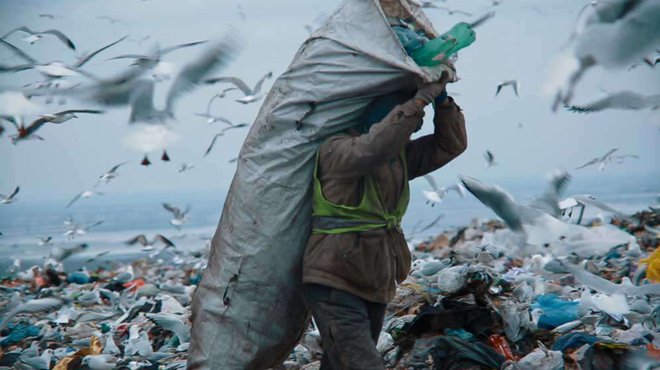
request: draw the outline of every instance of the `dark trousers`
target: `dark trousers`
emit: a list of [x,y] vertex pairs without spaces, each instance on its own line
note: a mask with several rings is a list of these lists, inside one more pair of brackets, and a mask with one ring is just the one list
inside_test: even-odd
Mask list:
[[382,358],[377,350],[376,346],[383,323],[386,308],[386,304],[366,301],[354,295],[347,292],[316,284],[303,284],[303,297],[312,314],[321,336],[324,353],[321,362],[320,370],[380,370],[384,369]]

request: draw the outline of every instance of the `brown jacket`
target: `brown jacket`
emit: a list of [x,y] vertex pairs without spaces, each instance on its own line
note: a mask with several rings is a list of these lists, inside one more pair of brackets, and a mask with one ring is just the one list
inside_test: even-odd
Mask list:
[[[404,167],[399,154],[404,147],[409,180],[429,173],[443,166],[466,150],[467,141],[463,114],[450,97],[448,102],[436,108],[434,117],[435,133],[411,141],[410,137],[423,118],[425,112],[411,100],[395,107],[381,122],[372,126],[368,133],[358,136],[337,135],[325,141],[320,148],[318,174],[324,196],[329,202],[354,206],[361,201],[363,179],[366,174],[371,174],[376,181],[383,205],[391,211],[395,208],[404,186]],[[316,283],[352,293],[368,301],[386,303],[393,298],[397,284],[405,279],[410,269],[411,257],[402,230],[383,228],[369,231],[338,234],[312,234],[307,245],[303,262],[303,283]]]

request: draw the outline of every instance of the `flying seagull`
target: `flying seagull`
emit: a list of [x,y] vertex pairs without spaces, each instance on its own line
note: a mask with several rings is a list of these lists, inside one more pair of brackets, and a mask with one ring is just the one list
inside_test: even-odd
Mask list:
[[114,166],[108,171],[99,177],[96,185],[97,185],[104,180],[106,184],[111,180],[117,177],[120,174],[117,171],[119,167],[130,162],[126,161],[118,164]]
[[586,16],[580,18],[571,37],[569,49],[563,53],[562,57],[557,65],[561,76],[554,76],[554,80],[563,82],[556,94],[551,110],[555,111],[562,105],[570,105],[576,86],[588,70],[598,65],[610,70],[625,68],[654,50],[660,42],[660,3],[656,0],[604,0],[591,3]]
[[494,155],[490,150],[486,150],[484,153],[484,157],[487,163],[486,164],[486,168],[489,168],[493,166],[499,164],[495,161],[495,157]]
[[67,204],[66,208],[68,208],[77,201],[82,198],[88,198],[95,194],[98,195],[102,195],[103,193],[92,190],[87,190],[78,194]]
[[66,231],[63,235],[68,237],[69,241],[70,240],[74,239],[76,235],[84,235],[91,228],[99,225],[103,223],[103,221],[97,221],[93,223],[85,226],[82,226],[78,224],[72,223],[67,225],[67,229]]
[[424,195],[427,199],[427,204],[431,203],[431,206],[433,206],[437,203],[441,202],[444,198],[450,191],[454,191],[462,197],[466,196],[465,195],[465,189],[460,184],[456,184],[446,187],[439,187],[435,180],[432,176],[427,174],[423,176],[425,180],[427,180],[431,187],[433,191],[423,190]]
[[575,168],[577,169],[581,169],[589,166],[598,164],[598,170],[603,171],[608,162],[611,161],[613,153],[614,153],[620,149],[618,148],[613,148],[603,155],[604,156],[593,158],[593,159],[578,167]]
[[26,127],[22,125],[17,127],[17,134],[12,137],[12,141],[15,142],[26,138],[33,134],[45,124],[48,123],[60,124],[74,118],[79,118],[75,113],[96,114],[100,114],[105,112],[101,110],[85,109],[76,109],[72,110],[67,110],[51,114],[42,115],[42,116],[34,121]]
[[249,88],[245,82],[241,79],[237,77],[219,77],[206,79],[204,82],[208,84],[212,84],[226,82],[234,84],[238,89],[242,91],[245,96],[235,101],[246,104],[252,103],[260,100],[264,96],[261,92],[262,86],[264,81],[272,77],[272,72],[267,72],[255,85],[253,89]]
[[15,197],[19,191],[21,187],[17,186],[12,193],[8,196],[1,194],[0,195],[0,204],[9,204],[15,202],[17,199]]
[[183,224],[187,222],[187,214],[190,210],[188,206],[185,211],[181,211],[179,208],[168,203],[163,203],[162,206],[168,211],[172,213],[173,217],[174,218],[170,220],[170,224],[174,226],[176,229],[180,229]]
[[495,96],[498,96],[503,87],[507,86],[511,86],[516,96],[519,96],[518,90],[519,86],[518,80],[506,80],[508,81],[503,81],[498,84]]
[[126,244],[133,245],[138,243],[143,246],[142,251],[149,251],[154,249],[154,245],[158,242],[162,243],[167,247],[175,247],[175,244],[161,234],[156,234],[153,240],[149,241],[144,234],[140,234],[131,239],[125,242]]
[[651,109],[655,110],[660,108],[660,94],[652,95],[643,95],[629,91],[622,91],[620,92],[608,94],[608,96],[599,100],[593,102],[586,105],[565,105],[566,109],[572,112],[579,113],[590,113],[597,112],[609,109],[637,110],[646,109]]
[[0,38],[4,39],[16,32],[23,32],[26,36],[22,39],[26,42],[33,44],[43,38],[44,35],[51,35],[56,37],[70,49],[75,50],[76,48],[73,42],[65,35],[60,31],[55,29],[51,29],[43,31],[33,31],[26,26],[22,26],[14,29],[5,34]]
[[214,135],[214,136],[210,144],[204,154],[204,156],[206,156],[210,153],[214,146],[218,138],[224,136],[224,132],[228,130],[246,127],[249,125],[246,123],[241,123],[235,125],[223,128],[221,132]]
[[111,58],[108,60],[127,59],[134,59],[133,65],[139,66],[145,69],[150,69],[155,67],[160,62],[162,57],[167,54],[176,50],[202,44],[208,42],[208,40],[202,40],[204,41],[199,41],[175,45],[163,48],[158,47],[157,45],[147,54],[126,54]]
[[195,166],[191,164],[185,163],[186,162],[182,163],[181,164],[179,168],[178,171],[180,173],[193,169]]

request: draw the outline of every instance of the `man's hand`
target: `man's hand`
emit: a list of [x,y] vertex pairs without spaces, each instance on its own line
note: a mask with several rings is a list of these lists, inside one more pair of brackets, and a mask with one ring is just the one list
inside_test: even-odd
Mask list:
[[416,94],[413,99],[418,106],[423,107],[427,105],[433,101],[437,96],[441,95],[444,90],[449,79],[449,75],[447,73],[443,73],[443,74],[439,81],[436,82],[426,83],[420,86]]

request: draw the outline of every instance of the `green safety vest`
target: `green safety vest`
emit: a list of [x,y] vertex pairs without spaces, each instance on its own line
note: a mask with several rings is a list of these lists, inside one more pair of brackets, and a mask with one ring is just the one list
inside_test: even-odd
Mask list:
[[336,234],[365,231],[380,228],[400,228],[402,218],[406,211],[410,197],[406,162],[404,152],[402,152],[401,157],[404,168],[404,178],[405,182],[403,192],[394,211],[390,213],[386,211],[381,202],[380,193],[375,181],[371,175],[366,175],[364,179],[364,191],[360,204],[356,206],[351,206],[336,204],[329,201],[324,197],[318,175],[319,150],[317,152],[313,178],[314,191],[313,198],[313,211],[312,232],[316,234]]

